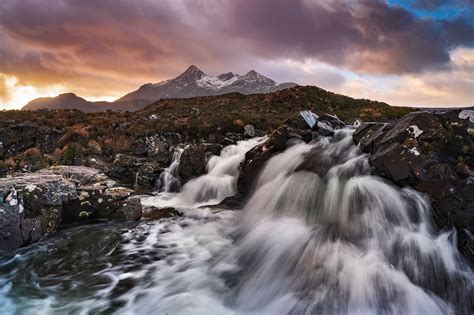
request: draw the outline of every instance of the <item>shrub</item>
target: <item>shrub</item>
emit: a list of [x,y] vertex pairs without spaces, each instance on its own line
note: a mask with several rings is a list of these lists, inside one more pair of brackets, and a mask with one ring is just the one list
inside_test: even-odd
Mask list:
[[76,157],[77,151],[75,144],[69,144],[63,151],[59,159],[59,163],[62,165],[73,165]]

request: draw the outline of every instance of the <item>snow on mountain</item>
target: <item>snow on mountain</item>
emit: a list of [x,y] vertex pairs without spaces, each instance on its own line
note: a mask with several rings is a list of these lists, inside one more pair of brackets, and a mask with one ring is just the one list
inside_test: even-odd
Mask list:
[[244,75],[235,74],[231,72],[221,74],[217,76],[211,76],[206,74],[194,65],[192,65],[184,72],[175,78],[155,83],[148,83],[143,85],[136,90],[127,94],[113,102],[90,102],[71,93],[64,94],[54,98],[44,98],[36,99],[27,104],[24,109],[34,110],[43,108],[50,109],[73,108],[85,111],[99,111],[108,109],[117,110],[128,110],[133,111],[144,107],[160,99],[169,98],[187,98],[201,96],[217,95],[235,92],[246,94],[257,94],[268,93],[296,86],[294,83],[285,83],[279,84],[272,80],[252,70]]
[[252,70],[244,75],[235,74],[231,72],[221,74],[217,76],[211,76],[206,74],[194,65],[191,65],[184,73],[173,79],[151,84],[145,84],[135,91],[130,93],[116,101],[126,101],[141,100],[154,101],[164,98],[186,98],[199,96],[216,95],[234,92],[245,94],[267,93],[294,86],[294,83],[288,83],[278,84],[274,81]]

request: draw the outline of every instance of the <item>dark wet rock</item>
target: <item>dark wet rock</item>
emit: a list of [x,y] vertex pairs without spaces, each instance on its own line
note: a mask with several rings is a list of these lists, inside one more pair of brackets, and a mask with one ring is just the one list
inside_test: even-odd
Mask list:
[[216,142],[218,142],[220,145],[225,146],[236,144],[237,142],[245,139],[246,138],[245,136],[241,134],[228,132],[224,135],[221,135]]
[[160,177],[161,172],[162,174],[163,169],[158,163],[154,162],[146,162],[137,168],[136,173],[135,183],[134,184],[144,188],[155,188],[158,180]]
[[0,208],[0,253],[13,251],[23,245],[23,239],[21,227],[21,219],[23,215],[16,195],[17,191],[3,190],[0,189],[0,201],[1,199]]
[[329,136],[333,135],[332,127],[323,122],[318,121],[319,117],[315,114],[309,111],[302,111],[285,120],[284,124],[279,127],[269,135],[268,140],[248,151],[241,166],[241,170],[238,181],[238,186],[240,197],[243,200],[256,181],[260,172],[266,161],[295,143],[303,141],[307,143],[324,135],[314,129],[317,129],[328,128],[328,132],[322,132]]
[[318,120],[325,123],[330,125],[332,129],[340,129],[346,127],[346,124],[342,121],[335,115],[325,114],[321,114],[323,115],[320,115]]
[[318,121],[313,129],[323,136],[327,136],[326,137],[335,135],[334,134],[334,130],[330,124],[326,122],[322,121]]
[[0,222],[1,237],[0,244],[1,249],[10,251],[27,244],[37,241],[43,237],[53,233],[57,230],[61,221],[62,208],[64,204],[73,199],[77,198],[77,191],[73,182],[59,175],[51,174],[47,175],[39,174],[25,174],[21,176],[0,179],[0,211],[2,219]]
[[133,154],[136,156],[142,157],[146,156],[153,159],[158,162],[166,163],[170,158],[170,143],[166,139],[166,137],[161,136],[157,134],[157,135],[140,138],[135,141],[132,147],[133,149]]
[[204,143],[202,144],[191,145],[184,150],[181,156],[180,164],[179,169],[179,174],[182,184],[183,184],[192,178],[205,174],[206,170],[206,165],[209,159],[213,155],[219,155],[222,149],[222,145],[216,144]]
[[138,220],[141,216],[141,203],[139,198],[132,196],[136,193],[132,189],[118,186],[103,173],[96,169],[80,166],[57,166],[34,173],[0,179],[0,240],[0,249],[11,251],[21,246],[35,242],[46,236],[55,232],[61,223],[70,223],[89,219],[104,218],[115,218],[131,220]]
[[462,252],[469,260],[474,261],[474,256],[472,249],[474,230],[474,144],[473,137],[468,133],[470,116],[463,118],[461,114],[464,110],[449,110],[445,111],[427,112],[423,111],[410,113],[398,120],[387,124],[373,123],[364,123],[360,125],[354,134],[354,142],[359,144],[363,151],[370,154],[369,160],[375,174],[386,178],[400,186],[408,185],[421,192],[428,194],[431,198],[437,224],[442,228],[456,227],[459,234],[459,245]]
[[371,154],[370,161],[374,168],[377,175],[383,176],[401,185],[412,185],[422,180],[437,176],[441,178],[446,178],[446,170],[440,167],[433,168],[433,164],[446,164],[450,169],[454,169],[452,164],[457,162],[459,158],[463,159],[472,160],[472,139],[467,133],[467,122],[460,119],[453,120],[453,112],[439,113],[413,112],[394,122],[385,125],[370,123],[363,123],[354,134],[354,141],[360,144],[363,151]]
[[143,208],[143,219],[148,220],[158,220],[164,218],[179,216],[181,215],[175,208],[171,207],[159,208],[151,206]]
[[204,206],[204,207],[220,209],[232,210],[241,209],[245,198],[243,195],[239,193],[239,194],[232,196],[226,198],[218,204],[216,205]]
[[296,129],[301,129],[303,130],[308,129],[312,129],[315,125],[319,117],[315,114],[308,110],[305,110],[291,116],[283,122],[283,124],[289,127]]
[[[127,218],[136,219],[134,213],[139,210],[136,210],[135,201],[128,202],[127,199],[134,194],[134,190],[124,187],[109,187],[98,183],[91,185],[77,187],[78,194],[78,198],[67,203],[63,208],[63,223],[73,223],[81,220],[115,218]],[[126,214],[130,211],[130,215]],[[140,213],[141,211],[141,203],[140,206]]]
[[118,209],[113,212],[109,217],[119,219],[126,220],[135,221],[139,220],[142,216],[142,206],[141,201],[139,196],[134,196],[124,199]]
[[278,128],[270,135],[268,140],[247,152],[244,160],[241,166],[241,170],[238,181],[238,188],[243,198],[249,192],[256,180],[262,168],[269,159],[275,155],[283,151],[294,141],[303,141],[308,142],[314,139],[313,133],[309,130],[294,129],[294,128],[283,125]]

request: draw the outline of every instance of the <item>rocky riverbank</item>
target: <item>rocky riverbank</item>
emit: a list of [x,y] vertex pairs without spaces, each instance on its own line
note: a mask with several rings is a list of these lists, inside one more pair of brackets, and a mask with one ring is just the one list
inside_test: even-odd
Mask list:
[[[445,111],[423,111],[410,113],[399,119],[386,123],[363,123],[358,126],[348,126],[335,115],[323,114],[318,115],[308,110],[297,112],[272,131],[266,140],[249,151],[241,165],[237,195],[225,199],[218,207],[236,209],[243,205],[266,161],[298,142],[310,142],[316,139],[326,138],[328,142],[335,141],[334,131],[343,128],[356,128],[353,139],[368,156],[372,172],[401,187],[410,187],[427,195],[431,199],[435,221],[441,229],[457,228],[460,250],[468,260],[473,261],[474,179],[473,110],[459,110]],[[100,219],[118,219],[137,220],[141,218],[143,209],[140,200],[140,194],[158,191],[163,183],[160,177],[171,161],[173,153],[177,148],[181,148],[179,167],[174,175],[181,185],[192,179],[204,174],[210,157],[219,154],[225,146],[250,137],[265,134],[251,125],[243,125],[241,133],[228,133],[192,141],[183,141],[181,135],[151,136],[135,142],[131,154],[118,153],[110,161],[98,155],[86,155],[75,157],[74,162],[79,166],[53,166],[31,173],[18,174],[0,179],[1,217],[0,248],[9,251],[37,241],[55,232],[61,224],[83,222]],[[319,149],[315,148],[307,154],[297,169],[325,175],[325,166]],[[45,152],[55,141],[52,136],[45,138],[41,145]],[[168,209],[162,216],[174,213],[174,209]],[[161,216],[148,215],[154,219]]]

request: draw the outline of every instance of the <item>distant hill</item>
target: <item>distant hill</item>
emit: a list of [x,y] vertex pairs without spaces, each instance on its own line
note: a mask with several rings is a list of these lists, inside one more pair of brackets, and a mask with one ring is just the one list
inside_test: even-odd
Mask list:
[[94,112],[106,110],[131,111],[138,110],[160,99],[179,98],[189,98],[199,96],[203,96],[218,95],[235,92],[243,94],[259,94],[268,93],[296,86],[296,83],[285,83],[279,84],[253,70],[244,75],[235,74],[231,72],[218,75],[219,76],[209,76],[193,65],[176,78],[153,84],[151,83],[145,84],[135,91],[129,93],[113,102],[90,102],[72,93],[61,94],[55,97],[38,98],[30,102],[21,109],[26,110],[51,109],[77,109],[86,112]]
[[62,109],[76,109],[85,112],[95,112],[108,110],[127,111],[125,110],[133,111],[138,110],[149,104],[149,101],[118,101],[112,102],[100,101],[94,102],[88,101],[81,97],[80,97],[73,93],[66,93],[53,97],[48,97],[38,98],[31,101],[22,108],[22,110],[30,110],[49,109],[53,110]]

